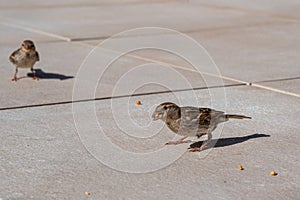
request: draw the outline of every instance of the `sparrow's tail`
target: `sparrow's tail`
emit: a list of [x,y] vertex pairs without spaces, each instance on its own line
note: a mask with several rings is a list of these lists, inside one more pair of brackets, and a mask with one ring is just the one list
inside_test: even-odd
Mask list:
[[227,114],[225,115],[226,117],[226,119],[231,119],[229,118],[238,119],[242,119],[247,118],[245,119],[250,119],[252,118],[244,115]]

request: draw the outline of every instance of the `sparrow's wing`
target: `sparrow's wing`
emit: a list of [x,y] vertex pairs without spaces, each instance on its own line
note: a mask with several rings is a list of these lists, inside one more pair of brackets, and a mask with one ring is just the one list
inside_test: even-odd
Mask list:
[[11,63],[12,62],[13,64],[17,64],[16,63],[15,57],[16,55],[20,50],[20,48],[16,50],[10,55],[9,59]]
[[181,110],[181,116],[180,131],[185,134],[190,136],[201,135],[201,133],[206,133],[207,131],[210,127],[210,122],[211,118],[210,113],[210,109],[191,107],[182,107]]
[[211,122],[212,117],[213,119],[214,114],[213,110],[209,108],[199,108],[199,123],[201,126],[205,126],[209,127],[209,126]]
[[210,123],[211,115],[210,116],[211,109],[207,108],[186,107],[182,107],[181,110],[181,118],[184,122],[184,124],[192,126],[199,125],[208,127]]
[[182,107],[181,110],[181,114],[184,119],[191,120],[197,118],[199,115],[199,108],[193,107]]
[[188,107],[186,112],[188,113],[187,116],[189,116],[192,120],[193,121],[198,122],[200,126],[207,127],[211,124],[211,121],[218,118],[223,115],[224,115],[224,112],[215,110],[208,108],[202,108]]
[[211,111],[209,111],[211,118],[213,118],[214,119],[224,115],[225,113],[223,111],[219,111],[207,108]]
[[39,54],[36,50],[36,53],[37,61],[40,61]]
[[181,125],[180,125],[183,132],[191,132],[196,133],[194,132],[206,133],[209,128],[216,127],[214,126],[218,124],[214,120],[219,118],[219,116],[224,116],[224,112],[220,111],[218,111],[208,108],[185,107],[182,107],[181,110]]

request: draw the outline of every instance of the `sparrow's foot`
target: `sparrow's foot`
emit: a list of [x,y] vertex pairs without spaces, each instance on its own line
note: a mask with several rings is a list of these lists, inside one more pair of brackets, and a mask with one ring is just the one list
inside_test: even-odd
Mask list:
[[194,148],[189,148],[188,151],[191,152],[200,152],[202,149],[200,147],[196,147]]
[[13,77],[12,80],[12,81],[16,81],[15,82],[19,79],[17,77]]
[[165,144],[166,145],[176,145],[185,143],[189,143],[193,141],[189,140],[178,140],[176,141],[170,141]]
[[39,80],[39,77],[36,76],[36,74],[33,74],[33,80]]
[[209,148],[211,146],[208,144],[211,144],[207,141],[205,142],[199,147],[189,148],[188,151],[191,152],[199,152]]
[[189,148],[188,151],[191,152],[199,152],[209,148],[210,147],[206,145],[204,146],[202,145],[201,147]]

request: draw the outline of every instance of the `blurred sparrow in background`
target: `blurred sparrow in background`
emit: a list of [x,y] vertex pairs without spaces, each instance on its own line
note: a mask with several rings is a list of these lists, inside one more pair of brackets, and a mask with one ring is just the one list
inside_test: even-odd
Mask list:
[[30,68],[33,74],[33,79],[38,80],[38,78],[33,68],[34,64],[38,61],[39,61],[39,55],[35,48],[35,46],[33,42],[29,40],[24,40],[26,41],[23,41],[21,48],[20,48],[16,50],[10,55],[9,59],[15,66],[15,73],[13,78],[12,81],[16,81],[18,80],[17,76],[18,68]]
[[209,108],[185,107],[180,107],[175,104],[170,102],[166,102],[161,104],[157,106],[152,116],[153,120],[157,120],[159,119],[165,122],[169,129],[175,133],[184,137],[176,141],[171,141],[165,144],[169,145],[173,143],[173,145],[190,142],[191,141],[185,141],[186,137],[196,136],[199,138],[204,135],[208,134],[208,140],[203,143],[201,147],[193,148],[189,151],[200,151],[208,148],[212,137],[212,131],[214,131],[219,123],[225,122],[232,118],[233,119],[242,119],[246,118],[250,119],[252,118],[243,115],[227,114],[221,111],[217,111]]

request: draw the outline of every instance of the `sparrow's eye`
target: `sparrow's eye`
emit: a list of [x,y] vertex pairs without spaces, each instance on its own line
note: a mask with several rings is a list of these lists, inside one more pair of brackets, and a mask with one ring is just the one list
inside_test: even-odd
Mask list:
[[167,106],[164,106],[163,109],[166,110],[167,110]]
[[26,45],[22,44],[22,48],[23,47]]

